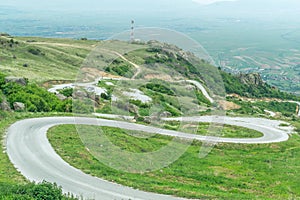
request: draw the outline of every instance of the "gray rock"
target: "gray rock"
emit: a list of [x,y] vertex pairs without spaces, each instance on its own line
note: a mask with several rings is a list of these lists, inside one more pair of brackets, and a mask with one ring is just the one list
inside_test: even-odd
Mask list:
[[158,122],[159,121],[159,117],[155,115],[150,115],[152,116],[148,116],[144,117],[144,122],[150,124],[151,123]]
[[14,110],[17,111],[24,111],[25,109],[25,104],[20,102],[17,102],[13,103]]
[[162,118],[165,118],[173,116],[172,115],[170,112],[166,111],[162,112],[159,116]]
[[128,106],[128,111],[132,113],[138,113],[138,107],[136,105],[130,104]]
[[0,109],[4,111],[11,111],[11,109],[8,102],[5,100],[4,99],[0,105]]
[[6,77],[5,80],[6,83],[14,82],[21,85],[25,86],[27,83],[26,79],[25,78],[15,77]]
[[74,97],[81,98],[79,97],[83,98],[81,97],[87,97],[88,96],[86,92],[79,90],[78,90],[74,92]]
[[152,118],[148,116],[146,117],[144,117],[144,122],[150,124],[152,122]]
[[67,99],[67,97],[59,93],[55,95],[57,96],[59,100],[63,101]]

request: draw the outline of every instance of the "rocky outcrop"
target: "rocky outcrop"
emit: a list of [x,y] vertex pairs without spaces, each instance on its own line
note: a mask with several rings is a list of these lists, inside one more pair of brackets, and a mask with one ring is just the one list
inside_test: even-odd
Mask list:
[[5,80],[6,83],[13,82],[17,83],[17,84],[25,86],[27,84],[27,80],[25,78],[15,77],[6,77]]
[[259,73],[251,73],[249,74],[239,74],[238,77],[240,81],[244,84],[249,85],[254,85],[258,86],[260,85],[264,85],[264,82],[261,77]]
[[17,111],[24,111],[25,109],[25,104],[20,102],[17,102],[13,103],[14,110]]

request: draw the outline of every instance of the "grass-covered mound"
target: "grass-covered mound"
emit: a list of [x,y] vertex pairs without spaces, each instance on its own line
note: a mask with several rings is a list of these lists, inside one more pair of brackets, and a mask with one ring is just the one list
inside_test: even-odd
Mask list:
[[[294,199],[300,195],[300,191],[299,186],[300,182],[297,177],[300,172],[300,162],[298,158],[300,155],[300,139],[298,135],[292,136],[290,140],[286,142],[275,144],[255,144],[251,145],[237,144],[219,144],[203,159],[199,159],[199,150],[201,146],[201,142],[194,142],[182,156],[175,162],[169,166],[157,171],[138,174],[127,173],[110,168],[100,162],[88,152],[82,143],[73,125],[63,125],[51,129],[48,134],[51,143],[61,157],[73,166],[82,170],[86,173],[138,189],[183,197],[201,199],[289,199]],[[102,128],[108,138],[116,145],[127,151],[140,153],[144,152],[155,151],[169,142],[172,138],[158,135],[150,138],[138,138],[125,134],[123,130],[112,128]]]

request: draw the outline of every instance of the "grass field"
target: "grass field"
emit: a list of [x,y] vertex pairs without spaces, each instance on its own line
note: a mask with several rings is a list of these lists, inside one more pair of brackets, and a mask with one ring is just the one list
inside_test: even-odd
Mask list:
[[[255,138],[262,137],[263,135],[263,134],[259,132],[254,130],[236,126],[227,125],[217,124],[213,124],[213,126],[215,126],[217,130],[221,130],[221,133],[217,135],[220,137],[235,138]],[[207,134],[207,131],[211,125],[210,123],[200,123],[196,134],[205,135]]]
[[[212,199],[297,199],[300,194],[300,182],[297,177],[300,171],[300,162],[298,158],[300,155],[300,137],[296,134],[292,136],[290,140],[284,143],[255,145],[229,144],[218,144],[206,158],[202,159],[199,158],[199,150],[201,146],[201,142],[194,142],[188,149],[184,155],[170,166],[157,171],[139,174],[126,173],[109,168],[100,162],[87,151],[83,145],[73,125],[62,125],[51,129],[48,134],[51,143],[61,157],[75,167],[80,169],[89,174],[132,187],[144,190],[190,198]],[[113,143],[126,150],[136,152],[154,151],[170,141],[171,137],[155,136],[147,139],[143,138],[135,138],[118,129],[104,128],[104,132]]]
[[165,122],[165,123],[163,127],[167,129],[174,130],[180,130],[184,132],[191,133],[195,133],[201,135],[207,135],[210,128],[215,128],[213,129],[221,132],[217,133],[210,133],[213,134],[218,137],[235,138],[256,138],[261,137],[264,135],[263,134],[257,131],[250,129],[242,127],[235,126],[223,124],[200,123],[199,122],[198,127],[191,126],[193,127],[187,127],[183,128],[184,125],[181,125],[180,122],[174,121]]
[[90,52],[98,43],[98,41],[86,41],[66,39],[35,38],[25,37],[15,37],[11,38],[0,36],[1,47],[0,56],[1,64],[0,66],[1,72],[11,76],[24,77],[37,82],[43,82],[49,80],[74,80],[81,65],[86,57]]

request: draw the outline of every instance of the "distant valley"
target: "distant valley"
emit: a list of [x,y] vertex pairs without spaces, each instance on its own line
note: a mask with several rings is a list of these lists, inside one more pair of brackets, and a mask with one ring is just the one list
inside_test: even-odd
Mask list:
[[[245,15],[230,14],[226,17],[214,12],[221,12],[221,8],[225,7],[224,13],[231,9],[230,4],[220,4],[213,6],[213,5],[206,8],[194,7],[191,11],[189,17],[183,17],[187,13],[181,9],[177,14],[172,14],[172,10],[162,17],[159,16],[160,11],[153,9],[146,13],[137,12],[132,13],[128,7],[123,13],[118,12],[117,8],[108,15],[105,11],[99,10],[95,10],[90,12],[81,12],[71,9],[70,11],[64,10],[43,11],[35,10],[30,12],[25,8],[21,8],[10,6],[2,6],[0,14],[3,20],[0,23],[0,32],[7,32],[13,35],[22,36],[32,36],[66,38],[80,38],[85,37],[91,39],[105,40],[118,33],[130,29],[130,23],[131,19],[135,19],[136,23],[136,28],[147,27],[161,27],[183,32],[198,41],[207,51],[212,57],[216,64],[229,72],[238,73],[259,72],[265,81],[283,90],[298,94],[300,90],[299,76],[300,52],[299,43],[300,31],[299,23],[292,13],[287,14],[284,18],[276,17],[279,20],[271,20],[268,16],[268,11],[261,11],[267,13],[255,17],[245,11]],[[185,6],[192,6],[188,4]]]

